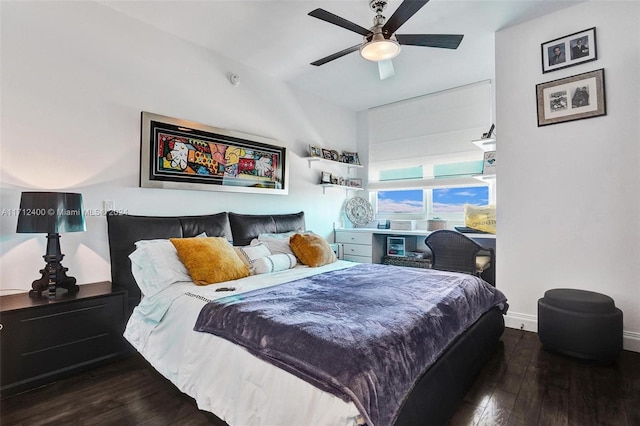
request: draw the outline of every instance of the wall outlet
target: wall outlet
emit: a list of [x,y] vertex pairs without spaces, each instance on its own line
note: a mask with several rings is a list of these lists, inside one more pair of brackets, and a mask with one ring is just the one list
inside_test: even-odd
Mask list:
[[115,210],[115,202],[111,200],[104,200],[103,203],[103,210],[104,212],[111,211]]

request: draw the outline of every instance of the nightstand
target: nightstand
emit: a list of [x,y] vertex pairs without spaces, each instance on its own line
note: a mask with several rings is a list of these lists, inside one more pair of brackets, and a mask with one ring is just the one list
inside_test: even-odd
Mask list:
[[33,298],[24,293],[0,296],[0,391],[3,397],[54,381],[61,378],[127,354],[127,346],[122,335],[125,323],[126,290],[112,289],[111,281],[79,285],[80,289],[76,294],[67,293],[64,289],[59,289],[55,300],[50,300],[46,297]]

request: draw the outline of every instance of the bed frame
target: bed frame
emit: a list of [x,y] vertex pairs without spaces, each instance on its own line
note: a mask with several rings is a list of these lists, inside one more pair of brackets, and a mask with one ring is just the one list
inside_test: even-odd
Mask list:
[[[238,246],[247,245],[261,233],[277,233],[305,230],[304,212],[276,215],[249,215],[227,212],[198,216],[143,216],[123,215],[108,211],[107,218],[111,262],[112,284],[128,291],[128,313],[140,302],[141,293],[131,273],[131,265],[128,256],[135,250],[135,242],[144,239],[159,239],[192,237],[204,232],[209,236],[223,236]],[[422,376],[405,402],[395,425],[442,425],[453,415],[476,376],[497,347],[505,327],[502,313],[495,307],[485,314],[451,344],[443,354]]]

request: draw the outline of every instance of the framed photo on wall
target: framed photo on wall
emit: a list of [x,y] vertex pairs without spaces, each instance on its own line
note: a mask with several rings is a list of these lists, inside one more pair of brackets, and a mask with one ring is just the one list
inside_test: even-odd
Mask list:
[[542,126],[576,120],[606,115],[604,68],[585,73],[536,85],[538,126]]
[[555,39],[541,44],[542,70],[545,73],[587,62],[597,60],[596,31],[595,27],[588,29]]

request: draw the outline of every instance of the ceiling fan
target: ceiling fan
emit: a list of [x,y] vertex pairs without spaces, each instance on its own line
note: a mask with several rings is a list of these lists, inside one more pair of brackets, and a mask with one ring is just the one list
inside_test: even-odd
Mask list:
[[369,0],[370,7],[376,14],[373,20],[373,27],[367,29],[325,10],[319,8],[311,11],[308,15],[357,33],[364,37],[363,42],[313,62],[310,65],[320,66],[348,54],[359,50],[362,57],[368,60],[377,62],[381,80],[394,75],[393,65],[391,59],[398,55],[401,45],[409,45],[453,49],[457,49],[464,35],[442,34],[394,34],[400,27],[430,0],[404,0],[388,20],[381,14],[387,5],[387,0]]

